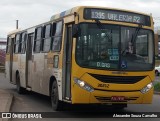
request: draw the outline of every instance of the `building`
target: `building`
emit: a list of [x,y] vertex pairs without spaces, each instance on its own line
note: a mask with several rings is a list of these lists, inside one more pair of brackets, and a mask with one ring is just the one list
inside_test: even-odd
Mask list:
[[0,38],[0,65],[4,65],[5,63],[5,53],[6,49],[7,39],[5,38]]
[[155,39],[155,55],[160,57],[160,30],[157,30],[155,33],[155,37],[154,35]]

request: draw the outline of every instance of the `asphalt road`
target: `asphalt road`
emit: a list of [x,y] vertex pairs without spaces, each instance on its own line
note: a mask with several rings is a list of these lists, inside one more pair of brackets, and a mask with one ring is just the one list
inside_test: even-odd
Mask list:
[[[0,88],[10,92],[14,94],[14,99],[13,104],[11,108],[11,112],[54,112],[51,108],[50,100],[49,97],[41,95],[36,93],[30,92],[26,94],[22,95],[17,94],[16,89],[16,87],[8,82],[9,81],[5,79],[3,74],[0,74]],[[55,115],[59,115],[63,117],[63,116],[72,117],[70,118],[64,118],[42,119],[38,119],[38,121],[51,121],[49,120],[61,121],[65,120],[66,121],[82,121],[80,120],[87,121],[98,121],[96,120],[108,121],[106,120],[112,121],[116,120],[117,121],[126,121],[130,120],[131,121],[135,120],[135,118],[102,118],[100,117],[105,117],[109,112],[113,111],[113,108],[105,106],[86,106],[82,105],[76,106],[66,105],[70,107],[65,109],[67,110],[63,112],[55,112]],[[154,95],[153,98],[153,102],[152,104],[142,105],[127,105],[129,106],[125,109],[119,112],[129,113],[132,112],[160,112],[160,95]],[[155,121],[159,121],[159,119],[157,118],[148,119],[144,118],[136,118],[137,121],[148,121],[150,120]],[[80,117],[84,117],[87,115],[86,114],[92,117],[96,115],[97,115],[97,117],[91,118],[78,118]],[[34,119],[24,119],[22,120],[29,121],[34,121]],[[12,119],[12,121],[20,121],[23,119]],[[160,78],[160,77],[156,77],[156,80],[159,81],[158,78]],[[77,112],[76,115],[72,112]]]

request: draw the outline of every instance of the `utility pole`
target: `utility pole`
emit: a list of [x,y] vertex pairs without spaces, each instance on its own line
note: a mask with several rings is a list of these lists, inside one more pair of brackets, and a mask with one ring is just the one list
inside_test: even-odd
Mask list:
[[16,20],[16,29],[18,29],[18,24],[19,20]]

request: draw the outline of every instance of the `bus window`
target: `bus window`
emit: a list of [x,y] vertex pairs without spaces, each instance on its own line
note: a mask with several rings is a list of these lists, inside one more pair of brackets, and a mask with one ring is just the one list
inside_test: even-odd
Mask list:
[[24,33],[22,33],[21,37],[22,35],[22,40],[20,45],[22,46],[20,47],[21,49],[21,53],[25,53],[26,42],[26,38],[27,36],[25,31]]
[[48,52],[50,50],[51,40],[51,24],[47,24],[49,25],[44,26],[44,39],[42,41],[42,51],[44,52]]
[[145,35],[139,35],[137,36],[136,47],[137,47],[136,50],[136,54],[143,56],[147,56],[148,54],[148,44],[147,46],[148,42],[148,40],[147,36],[148,38],[147,34]]
[[18,34],[16,35],[15,46],[15,51],[13,52],[18,53],[22,50],[20,50],[21,48],[20,47],[21,37],[20,39],[20,34]]
[[39,53],[40,51],[40,47],[42,34],[42,27],[38,27],[35,31],[35,35],[34,44],[34,52]]
[[53,37],[52,50],[55,51],[60,51],[61,47],[62,37],[62,21],[60,21],[56,23],[56,27],[55,25],[54,27],[55,24],[53,24],[53,30],[52,33]]

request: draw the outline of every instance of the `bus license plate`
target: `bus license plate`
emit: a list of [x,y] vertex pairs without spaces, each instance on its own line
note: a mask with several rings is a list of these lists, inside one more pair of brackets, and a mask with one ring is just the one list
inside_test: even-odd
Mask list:
[[113,101],[124,101],[125,97],[123,96],[112,96],[111,99]]

